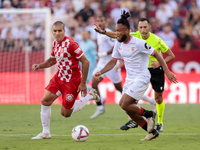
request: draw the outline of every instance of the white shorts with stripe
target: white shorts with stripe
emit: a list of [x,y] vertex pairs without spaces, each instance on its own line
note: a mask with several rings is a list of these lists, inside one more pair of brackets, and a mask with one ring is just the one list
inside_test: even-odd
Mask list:
[[123,90],[122,94],[126,93],[128,95],[138,101],[139,101],[144,94],[148,88],[149,87],[149,83],[146,83],[140,80],[136,80],[134,81],[127,81],[124,83]]

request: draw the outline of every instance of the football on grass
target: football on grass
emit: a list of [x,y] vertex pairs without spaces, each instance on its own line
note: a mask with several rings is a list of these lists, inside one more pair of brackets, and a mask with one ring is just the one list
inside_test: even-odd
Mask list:
[[72,138],[76,141],[78,142],[79,141],[83,142],[87,140],[89,136],[89,130],[87,129],[88,128],[83,125],[77,125],[79,126],[75,126],[72,130]]

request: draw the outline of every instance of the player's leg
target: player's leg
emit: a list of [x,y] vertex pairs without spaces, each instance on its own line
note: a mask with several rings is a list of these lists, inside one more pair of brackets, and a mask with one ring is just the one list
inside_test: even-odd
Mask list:
[[41,133],[31,139],[49,139],[51,138],[50,131],[50,124],[51,110],[51,106],[54,100],[56,100],[58,96],[55,94],[47,90],[46,90],[43,99],[42,97],[41,106],[41,120],[43,128],[43,129],[42,133]]
[[155,92],[155,99],[157,103],[156,106],[158,117],[157,125],[156,126],[156,130],[159,130],[157,131],[162,132],[163,130],[163,119],[165,107],[165,102],[164,104],[162,93],[164,92],[158,93],[160,92]]
[[[160,134],[154,129],[154,125],[155,113],[153,111],[149,111],[142,108],[137,105],[137,101],[135,100],[131,97],[125,93],[122,97],[119,104],[121,107],[121,108],[125,110],[126,112],[131,118],[134,121],[142,128],[149,133],[147,135],[144,140],[150,140],[157,137]],[[147,121],[145,120],[143,116],[145,116],[147,119]]]
[[89,93],[90,94],[87,94],[84,98],[83,96],[80,100],[76,100],[74,104],[73,110],[71,114],[71,115],[82,109],[88,102],[90,100],[95,100],[97,102],[101,101],[100,100],[99,94],[98,96],[96,89],[95,91],[95,89],[91,89]]
[[114,83],[115,88],[120,92],[122,93],[122,87],[121,82],[117,83]]
[[79,111],[87,104],[89,100],[96,100],[97,102],[100,101],[100,98],[95,89],[91,89],[93,90],[90,90],[89,94],[88,94],[84,97],[83,97],[79,100],[75,100],[77,98],[76,96],[74,100],[73,100],[74,102],[73,106],[70,101],[70,103],[69,103],[65,102],[67,103],[63,102],[63,104],[61,108],[61,113],[65,118],[66,116],[66,118],[71,116],[73,114]]
[[151,74],[151,81],[150,79],[152,86],[153,90],[154,88],[155,94],[155,100],[157,104],[156,103],[157,114],[158,116],[157,127],[156,129],[160,132],[164,131],[163,130],[163,119],[165,107],[165,103],[164,103],[162,94],[164,90],[164,80],[165,82],[164,76],[164,72],[162,67],[158,67],[160,68],[153,69],[149,69],[149,70]]
[[[105,111],[105,110],[103,105],[101,101],[101,100],[98,102],[96,102],[97,108],[95,112],[90,118],[93,119],[106,112]],[[92,88],[96,90],[99,96],[100,96],[100,91],[99,93],[98,85],[103,79],[103,77],[100,78],[100,80],[95,79],[97,78],[92,77]]]
[[157,112],[156,107],[156,102],[154,98],[151,98],[146,95],[143,95],[141,99],[145,101],[150,103],[153,111],[156,112]]

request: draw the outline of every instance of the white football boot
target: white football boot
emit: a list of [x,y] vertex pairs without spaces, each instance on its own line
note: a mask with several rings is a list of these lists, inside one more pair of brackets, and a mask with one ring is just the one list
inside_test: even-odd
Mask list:
[[98,108],[95,112],[90,118],[93,119],[104,113],[105,113],[105,109],[104,108],[100,110]]
[[49,133],[40,133],[36,136],[31,138],[32,139],[51,139],[51,134]]

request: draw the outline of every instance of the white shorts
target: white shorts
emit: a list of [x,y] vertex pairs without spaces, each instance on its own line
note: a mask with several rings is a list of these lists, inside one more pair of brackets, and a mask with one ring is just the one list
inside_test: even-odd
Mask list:
[[123,90],[122,94],[126,93],[128,95],[138,101],[139,101],[144,94],[148,88],[149,87],[149,83],[146,83],[140,80],[135,80],[137,81],[129,81],[129,82],[127,81],[124,83]]
[[[114,67],[109,71],[101,75],[102,79],[103,78],[106,76],[115,84],[122,82],[121,81],[121,73],[120,75],[121,71],[120,68],[116,73],[115,68],[117,66]],[[98,72],[104,68],[105,64],[102,65],[98,64],[94,70],[93,72],[93,76],[96,72]]]

